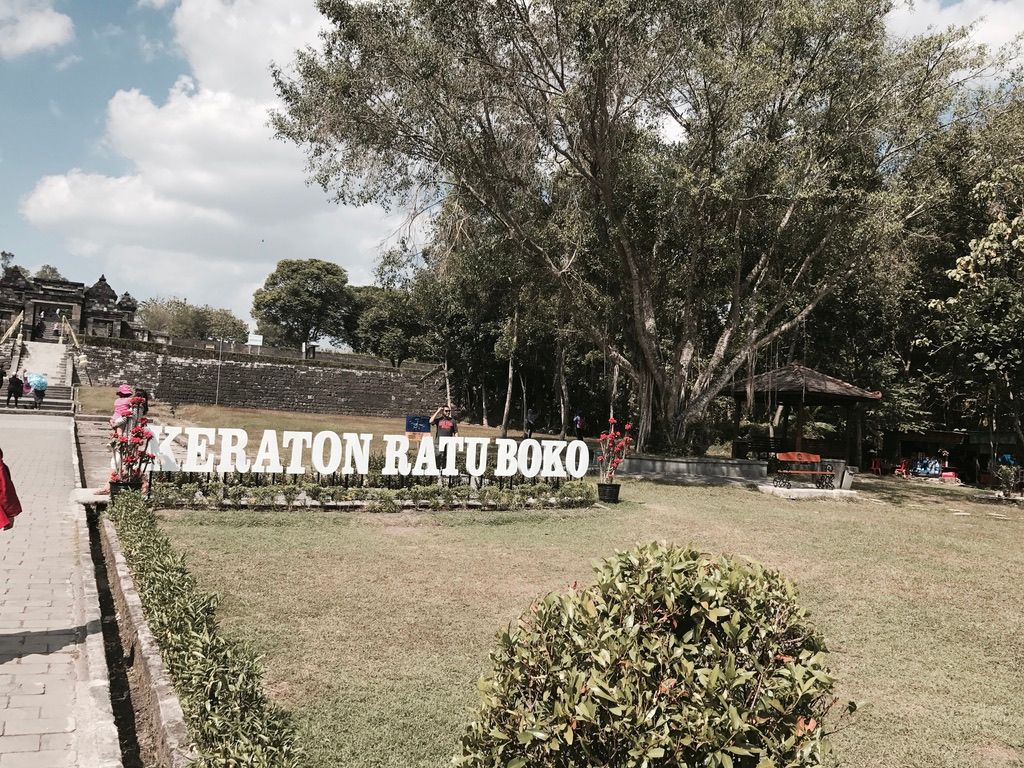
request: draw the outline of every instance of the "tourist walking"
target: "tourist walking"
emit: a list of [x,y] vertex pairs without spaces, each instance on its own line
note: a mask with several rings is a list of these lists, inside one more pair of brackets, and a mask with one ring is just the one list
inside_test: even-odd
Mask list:
[[48,384],[46,377],[37,373],[29,373],[24,377],[24,381],[26,388],[25,395],[32,394],[33,398],[33,409],[38,410],[42,404]]
[[526,414],[525,419],[524,439],[531,439],[535,428],[536,422],[538,418],[538,413],[533,408],[529,408]]
[[149,394],[147,390],[140,388],[136,388],[135,393],[135,397],[142,398],[143,402],[141,405],[141,416],[148,416],[149,402]]
[[10,407],[11,399],[14,398],[14,407],[18,409],[19,401],[23,393],[23,381],[15,372],[7,381],[6,407]]
[[3,452],[0,448],[0,529],[9,530],[13,527],[15,517],[21,513],[22,508],[12,480],[9,468],[3,460]]
[[582,439],[584,433],[586,428],[586,422],[581,412],[577,410],[572,420],[574,431],[575,439]]

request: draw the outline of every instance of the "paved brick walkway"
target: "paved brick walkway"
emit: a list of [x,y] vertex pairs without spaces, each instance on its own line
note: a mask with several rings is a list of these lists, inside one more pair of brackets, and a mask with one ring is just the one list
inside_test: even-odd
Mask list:
[[68,500],[76,485],[70,418],[14,415],[0,412],[0,442],[24,508],[12,531],[0,532],[0,750],[0,768],[63,768],[67,766],[94,766],[106,768],[119,765],[116,735],[110,711],[110,698],[87,531],[82,509]]

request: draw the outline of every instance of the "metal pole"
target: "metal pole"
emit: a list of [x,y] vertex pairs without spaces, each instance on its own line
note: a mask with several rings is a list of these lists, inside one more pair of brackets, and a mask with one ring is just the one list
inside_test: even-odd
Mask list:
[[219,405],[219,391],[221,374],[223,343],[223,339],[218,339],[219,345],[218,366],[217,373],[215,397],[215,406]]

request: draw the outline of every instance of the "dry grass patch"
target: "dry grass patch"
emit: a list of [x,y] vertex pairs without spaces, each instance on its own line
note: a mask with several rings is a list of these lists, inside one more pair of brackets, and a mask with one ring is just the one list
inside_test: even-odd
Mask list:
[[591,561],[641,541],[662,539],[745,556],[776,566],[795,579],[833,651],[832,663],[841,681],[840,696],[868,702],[853,726],[833,739],[844,766],[1019,766],[1024,705],[1018,693],[1024,669],[1024,600],[1020,593],[1022,513],[1014,507],[1005,521],[987,516],[992,507],[972,502],[968,492],[871,479],[866,496],[854,502],[790,502],[744,490],[628,483],[622,494],[629,501],[614,508],[553,512],[352,514],[207,512],[165,515],[164,526],[202,581],[225,596],[221,613],[229,631],[252,642],[266,656],[271,690],[297,712],[312,767],[446,766],[476,705],[475,681],[488,668],[487,655],[496,631],[526,608],[534,597],[576,581],[589,582]]

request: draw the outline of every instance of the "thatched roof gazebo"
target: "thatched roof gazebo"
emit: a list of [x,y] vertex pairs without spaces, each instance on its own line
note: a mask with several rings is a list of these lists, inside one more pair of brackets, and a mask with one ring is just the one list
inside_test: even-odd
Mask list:
[[[799,364],[794,363],[758,375],[746,382],[736,384],[731,392],[737,404],[735,411],[735,426],[738,433],[741,406],[744,401],[749,407],[756,403],[763,403],[773,409],[781,407],[781,436],[778,443],[789,450],[789,415],[795,409],[797,414],[793,449],[798,450],[830,447],[833,453],[839,453],[835,445],[806,445],[802,433],[805,408],[819,406],[842,407],[846,408],[848,430],[845,450],[839,455],[831,458],[845,458],[852,464],[861,465],[861,453],[863,408],[870,403],[876,403],[882,399],[882,392],[870,391]],[[827,453],[821,449],[813,452]]]

